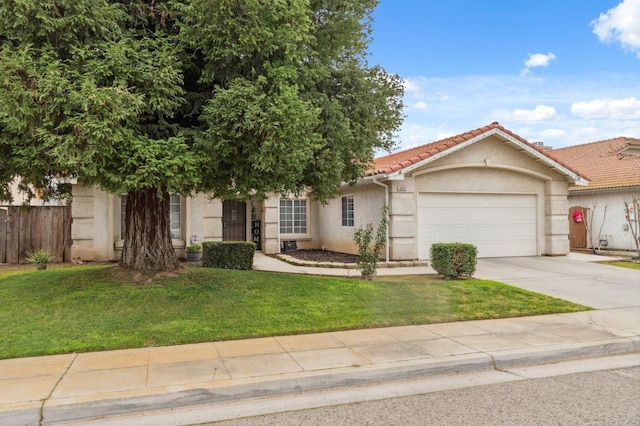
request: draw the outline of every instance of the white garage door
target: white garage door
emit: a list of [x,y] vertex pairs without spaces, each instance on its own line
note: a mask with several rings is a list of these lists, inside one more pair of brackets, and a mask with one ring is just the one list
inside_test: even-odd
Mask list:
[[478,249],[478,257],[534,256],[538,254],[537,245],[537,200],[535,195],[515,194],[437,193],[421,193],[419,197],[418,223],[419,227],[419,259],[428,259],[431,244],[442,242],[460,242],[474,244]]

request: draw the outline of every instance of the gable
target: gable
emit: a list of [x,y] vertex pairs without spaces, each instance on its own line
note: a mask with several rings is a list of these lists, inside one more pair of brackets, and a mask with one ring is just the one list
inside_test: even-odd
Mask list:
[[[540,171],[544,175],[548,175],[549,170],[561,175],[571,184],[586,185],[588,180],[576,170],[560,161],[539,148],[494,122],[490,125],[459,135],[396,153],[381,157],[375,160],[372,168],[367,172],[368,176],[379,176],[394,179],[435,162],[439,161],[456,153],[456,157],[464,156],[464,152],[479,143],[486,146],[490,143],[494,143],[495,149],[488,152],[486,156],[476,154],[473,158],[468,160],[469,166],[481,166],[483,162],[487,167],[496,155],[501,156],[508,152],[511,157],[510,163],[523,170],[531,170],[532,166]],[[455,162],[464,162],[459,157]]]

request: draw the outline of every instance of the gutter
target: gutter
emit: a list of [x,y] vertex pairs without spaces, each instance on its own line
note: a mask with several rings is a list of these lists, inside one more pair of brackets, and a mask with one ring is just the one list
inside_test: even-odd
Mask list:
[[[389,262],[390,254],[390,249],[389,245],[390,241],[389,230],[389,220],[387,220],[386,231],[385,254],[385,262]],[[389,206],[389,187],[378,180],[373,179],[371,182],[377,185],[385,188],[385,203],[388,208]]]

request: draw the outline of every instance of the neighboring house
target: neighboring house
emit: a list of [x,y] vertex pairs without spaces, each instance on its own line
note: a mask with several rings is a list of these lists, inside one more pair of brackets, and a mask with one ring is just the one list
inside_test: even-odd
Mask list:
[[16,177],[9,185],[9,189],[12,197],[12,201],[6,204],[11,205],[24,205],[26,204],[32,206],[61,206],[66,205],[65,200],[57,199],[52,199],[45,201],[41,198],[41,194],[30,185],[31,190],[34,191],[34,196],[29,200],[27,199],[27,195],[19,190],[20,177]]
[[[579,170],[588,176],[591,181],[588,187],[573,186],[569,188],[569,220],[571,224],[571,248],[603,248],[621,250],[636,250],[631,227],[637,224],[639,212],[627,211],[625,203],[640,199],[640,139],[619,137],[612,139],[552,150],[550,153],[565,163]],[[631,218],[631,224],[626,218]],[[581,214],[586,220],[582,221]],[[580,213],[575,213],[577,209]]]
[[[567,212],[568,186],[587,184],[587,180],[574,169],[496,123],[478,129],[422,146],[378,158],[369,172],[353,186],[344,185],[342,195],[323,205],[306,198],[291,198],[274,195],[265,200],[239,201],[212,200],[202,194],[187,198],[176,195],[172,197],[172,233],[178,256],[184,256],[184,248],[194,237],[201,241],[222,240],[255,240],[266,254],[277,253],[294,244],[299,248],[324,248],[335,251],[355,253],[357,249],[353,241],[354,230],[371,223],[377,227],[384,204],[389,205],[388,259],[393,260],[428,259],[431,244],[437,242],[467,242],[477,245],[479,257],[547,255],[563,255],[569,252]],[[73,256],[88,260],[116,260],[121,253],[123,229],[123,202],[121,197],[77,184],[73,186]]]

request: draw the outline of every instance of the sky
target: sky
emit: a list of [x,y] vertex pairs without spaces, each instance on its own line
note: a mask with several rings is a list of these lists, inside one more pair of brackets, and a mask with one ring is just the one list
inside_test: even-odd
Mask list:
[[495,121],[531,142],[541,142],[555,148],[593,142],[621,136],[640,138],[640,0],[380,0],[373,14],[373,30],[368,59],[369,65],[379,64],[390,73],[398,74],[404,80],[404,123],[398,135],[398,149],[406,149],[479,128]]

